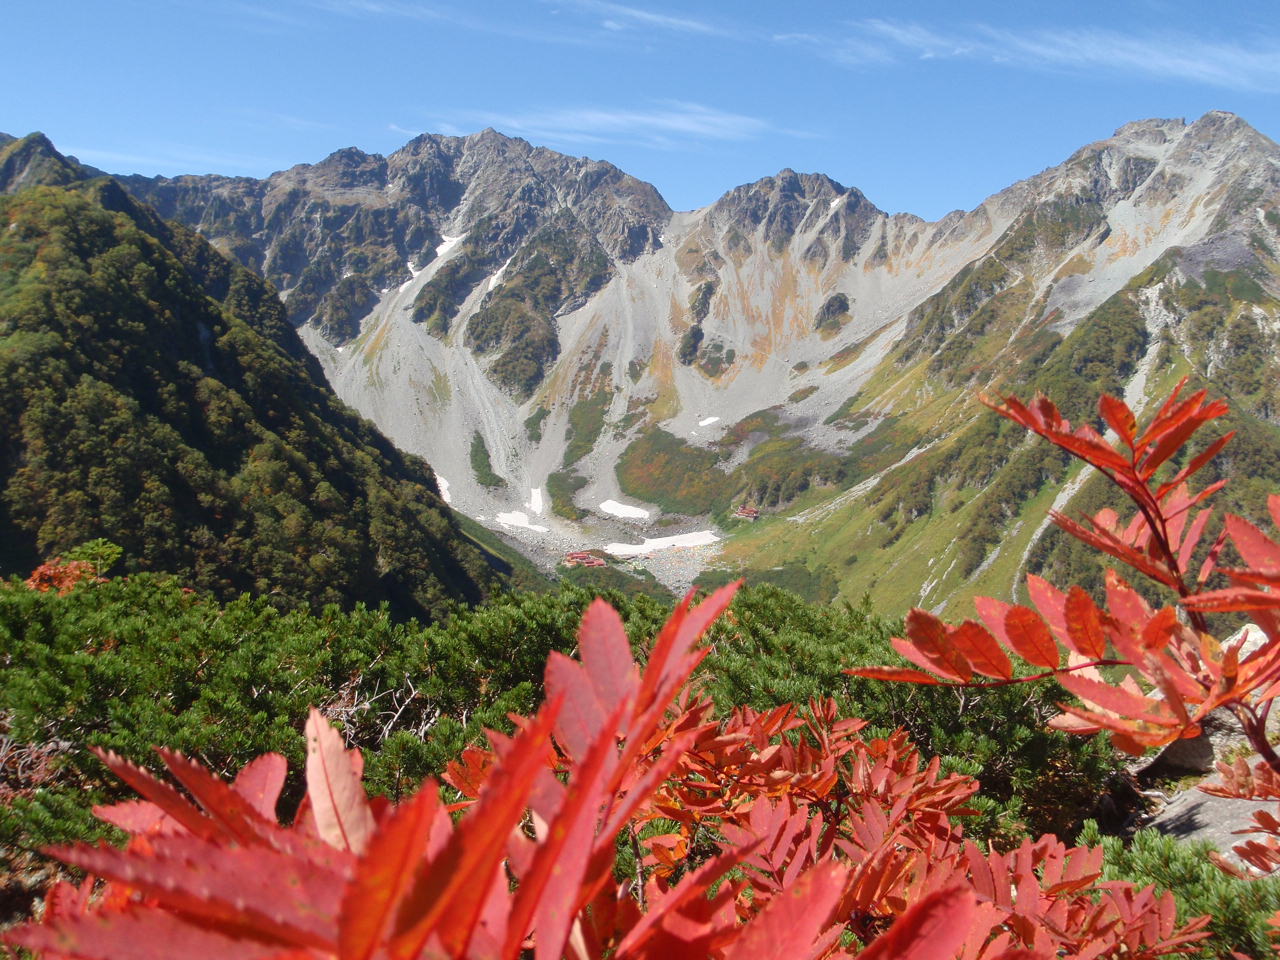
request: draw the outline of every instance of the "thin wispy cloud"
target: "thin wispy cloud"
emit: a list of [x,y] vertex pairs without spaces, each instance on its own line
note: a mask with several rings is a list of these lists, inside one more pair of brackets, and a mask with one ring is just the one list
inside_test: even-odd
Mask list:
[[771,134],[804,136],[803,132],[786,130],[760,118],[682,101],[663,101],[648,107],[619,109],[597,107],[565,108],[522,113],[474,112],[436,119],[434,127],[443,131],[456,131],[491,126],[505,133],[548,144],[584,145],[624,143],[665,150],[687,148],[691,143],[708,141],[727,142],[752,140]]
[[1280,92],[1280,37],[1261,37],[1249,43],[1216,42],[1181,33],[1121,33],[1113,30],[1082,28],[1047,28],[1021,31],[984,25],[944,30],[912,22],[866,19],[835,31],[782,34],[774,37],[776,42],[809,45],[828,59],[855,67],[917,59],[961,59],[993,63],[1021,69],[1102,72],[1151,77],[1247,91]]
[[726,36],[731,32],[725,28],[695,19],[665,14],[637,7],[601,0],[567,0],[568,5],[586,11],[599,14],[605,18],[600,26],[617,31],[636,26],[690,34],[699,34],[711,36]]
[[474,16],[450,5],[422,2],[415,0],[296,0],[312,10],[349,18],[412,21],[427,24],[447,24],[478,33],[507,37],[534,42],[576,45],[584,45],[594,42],[588,38],[566,31],[547,31],[532,29],[502,18]]

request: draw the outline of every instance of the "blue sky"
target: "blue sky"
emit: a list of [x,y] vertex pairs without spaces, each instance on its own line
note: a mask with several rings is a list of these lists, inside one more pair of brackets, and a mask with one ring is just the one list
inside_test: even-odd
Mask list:
[[43,129],[59,148],[110,172],[265,174],[349,146],[387,154],[420,132],[463,134],[490,127],[566,153],[604,159],[655,185],[676,210],[709,204],[728,188],[789,168],[826,173],[886,209],[937,218],[1049,166],[1131,119],[1198,116],[1210,108],[1232,110],[1272,138],[1280,138],[1280,6],[1275,0],[1008,2],[856,2],[529,0],[9,0],[2,11],[7,81],[0,93],[0,130],[17,135]]

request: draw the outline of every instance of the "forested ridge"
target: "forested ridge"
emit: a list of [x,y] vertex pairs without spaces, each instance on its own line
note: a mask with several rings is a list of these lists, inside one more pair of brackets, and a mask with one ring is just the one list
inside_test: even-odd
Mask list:
[[37,186],[0,199],[0,521],[0,569],[13,574],[88,540],[103,536],[123,548],[128,570],[163,570],[226,599],[248,589],[287,605],[389,601],[400,615],[435,616],[449,599],[477,600],[500,583],[503,563],[461,534],[425,462],[401,453],[336,398],[285,318],[284,308],[269,285],[221,255],[191,230],[163,222],[107,178],[65,186]]

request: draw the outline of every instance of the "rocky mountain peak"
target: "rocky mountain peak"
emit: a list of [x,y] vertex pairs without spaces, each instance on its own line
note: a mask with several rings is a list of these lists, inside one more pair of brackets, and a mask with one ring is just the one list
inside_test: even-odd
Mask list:
[[387,180],[387,159],[377,154],[368,154],[354,147],[347,147],[337,150],[315,165],[301,165],[293,168],[285,174],[297,174],[297,179],[313,190],[349,190],[363,187],[378,189],[385,187]]
[[37,185],[64,185],[85,178],[101,175],[101,171],[80,164],[75,158],[62,155],[42,132],[34,132],[20,139],[6,134],[0,135],[0,193],[12,193],[18,190]]

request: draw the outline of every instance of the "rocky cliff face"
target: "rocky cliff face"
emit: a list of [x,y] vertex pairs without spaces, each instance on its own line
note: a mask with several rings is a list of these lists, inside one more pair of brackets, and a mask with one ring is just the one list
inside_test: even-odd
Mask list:
[[[653,537],[718,521],[727,532],[733,507],[745,501],[786,517],[736,528],[724,556],[749,567],[797,569],[825,594],[870,591],[893,606],[943,603],[979,588],[1002,595],[1027,565],[1052,564],[1032,503],[1062,471],[1019,463],[1016,443],[978,414],[975,390],[1127,391],[1137,403],[1184,373],[1217,383],[1261,426],[1276,416],[1276,249],[1280,249],[1280,148],[1231,114],[1211,113],[1192,123],[1158,119],[1130,124],[1058,165],[937,222],[881,211],[860,193],[821,175],[784,172],[734,189],[706,209],[672,214],[652,188],[603,163],[565,157],[489,131],[462,139],[423,135],[385,159],[351,150],[256,181],[206,177],[128,181],[130,189],[205,234],[281,287],[293,319],[339,393],[408,451],[428,452],[456,505],[550,553],[618,538],[621,529]],[[900,598],[889,585],[913,576],[920,592]]]
[[312,324],[328,342],[341,346],[359,334],[360,322],[386,293],[421,272],[447,243],[467,240],[469,269],[436,292],[452,313],[479,277],[510,258],[537,235],[558,225],[582,236],[583,249],[626,262],[657,247],[657,232],[670,213],[655,190],[605,163],[571,158],[487,131],[465,139],[423,135],[386,158],[344,148],[315,165],[299,165],[263,180],[218,177],[126,178],[127,187],[166,216],[197,228],[215,244],[274,283],[286,299],[292,321]]

